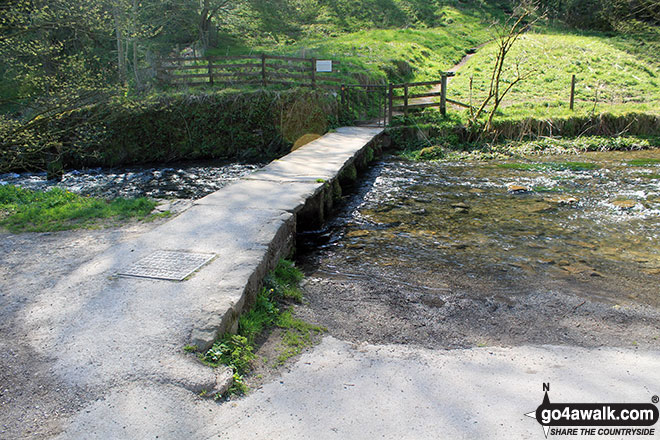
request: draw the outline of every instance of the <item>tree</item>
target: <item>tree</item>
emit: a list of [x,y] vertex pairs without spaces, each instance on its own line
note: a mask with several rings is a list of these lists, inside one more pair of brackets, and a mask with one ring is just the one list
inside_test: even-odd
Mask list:
[[[513,45],[518,39],[533,23],[529,23],[528,19],[532,17],[535,9],[522,4],[503,25],[495,26],[495,42],[497,49],[494,63],[492,68],[488,93],[475,112],[471,109],[470,125],[475,125],[479,119],[489,106],[487,121],[482,131],[487,132],[492,129],[492,122],[495,114],[502,101],[507,94],[516,84],[532,75],[534,71],[521,72],[519,61],[516,61],[514,68],[510,70],[507,65],[507,57]],[[505,81],[504,75],[511,70],[515,73],[514,77]]]
[[34,107],[50,107],[58,99],[65,103],[73,101],[87,95],[90,90],[101,90],[107,87],[106,80],[113,68],[112,56],[112,20],[101,0],[11,0],[3,5],[0,17],[0,56],[3,60],[3,66],[0,70],[0,83],[10,86],[0,95],[1,105],[20,105],[25,116],[39,113]]
[[232,7],[234,2],[230,2],[230,0],[200,0],[199,23],[199,37],[203,52],[205,53],[210,46],[211,30],[213,27],[213,19],[221,12],[227,13]]

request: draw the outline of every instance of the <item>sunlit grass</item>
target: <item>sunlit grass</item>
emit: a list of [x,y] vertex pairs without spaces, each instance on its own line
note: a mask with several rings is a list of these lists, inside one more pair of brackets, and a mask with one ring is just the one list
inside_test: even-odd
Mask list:
[[[461,9],[451,6],[444,6],[435,11],[437,17],[434,21],[436,25],[432,27],[420,26],[392,29],[369,29],[345,33],[338,30],[329,37],[309,36],[294,42],[287,41],[275,46],[250,47],[249,53],[266,53],[322,59],[331,59],[340,61],[339,69],[347,83],[375,82],[388,80],[392,82],[438,79],[440,72],[448,69],[461,60],[468,50],[490,39],[489,27],[494,18],[493,14],[502,14],[496,9],[487,10],[471,8],[468,3]],[[224,55],[228,53],[226,48],[209,51],[214,55]],[[230,53],[238,53],[234,49]]]
[[[522,36],[513,47],[507,58],[509,68],[504,77],[507,81],[515,77],[514,70],[518,64],[521,72],[533,72],[529,78],[517,84],[503,100],[501,116],[517,116],[556,117],[606,112],[617,114],[633,111],[660,114],[660,73],[656,64],[623,50],[617,40],[603,36],[556,33],[530,33]],[[450,85],[450,94],[464,101],[469,99],[469,80],[473,78],[473,102],[477,102],[486,95],[496,48],[494,44],[489,44],[477,53],[458,73]],[[575,99],[577,108],[572,113],[569,109],[570,86],[572,74],[576,75]]]
[[109,201],[97,198],[81,196],[59,188],[53,188],[47,191],[34,191],[10,185],[0,186],[0,226],[7,228],[10,232],[32,232],[57,231],[97,226],[101,221],[114,220],[123,220],[131,218],[142,219],[149,215],[157,203],[145,198],[128,199],[120,198]]

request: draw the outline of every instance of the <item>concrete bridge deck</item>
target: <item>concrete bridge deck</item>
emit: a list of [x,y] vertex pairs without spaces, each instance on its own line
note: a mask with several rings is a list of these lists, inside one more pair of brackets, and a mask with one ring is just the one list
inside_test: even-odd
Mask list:
[[[287,255],[294,245],[297,218],[319,219],[330,204],[334,181],[358,162],[363,163],[375,147],[382,129],[360,128],[341,128],[273,162],[261,170],[198,201],[181,215],[128,243],[117,245],[56,283],[53,288],[38,294],[36,300],[23,310],[19,318],[32,348],[52,360],[51,373],[68,386],[92,390],[89,405],[103,401],[104,407],[125,413],[140,412],[141,416],[132,421],[113,416],[113,410],[108,410],[105,420],[75,422],[78,417],[85,418],[85,409],[73,418],[77,427],[85,426],[89,437],[116,438],[118,432],[125,432],[127,438],[142,438],[129,433],[144,432],[145,423],[157,426],[167,414],[146,413],[127,390],[147,389],[165,399],[186,390],[191,393],[223,391],[230,381],[230,371],[215,371],[199,363],[194,355],[183,352],[185,345],[196,345],[201,349],[209,347],[217,336],[233,328],[245,305],[256,293],[263,277],[281,257]],[[117,275],[129,271],[135,263],[162,251],[177,252],[178,258],[162,257],[154,271],[179,270],[189,256],[213,257],[210,261],[183,282]],[[62,438],[80,438],[81,432],[65,428]]]

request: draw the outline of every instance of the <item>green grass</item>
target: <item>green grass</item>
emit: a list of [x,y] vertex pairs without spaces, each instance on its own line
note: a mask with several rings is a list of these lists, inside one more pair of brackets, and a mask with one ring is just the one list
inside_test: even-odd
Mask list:
[[281,350],[277,358],[277,365],[282,365],[288,359],[301,353],[306,348],[314,345],[314,337],[323,333],[327,330],[322,327],[310,324],[304,321],[294,317],[291,310],[286,310],[279,315],[277,326],[285,330],[284,334],[282,338]]
[[259,293],[253,306],[239,317],[238,334],[225,334],[206,352],[200,355],[200,359],[209,366],[215,367],[225,365],[232,368],[234,380],[232,385],[224,396],[215,396],[219,398],[243,394],[249,391],[244,379],[251,369],[251,363],[255,358],[254,352],[256,339],[266,330],[274,327],[283,328],[282,349],[278,359],[279,365],[287,359],[301,352],[304,348],[313,345],[313,335],[322,333],[325,329],[307,323],[295,317],[290,309],[281,310],[282,305],[288,300],[298,302],[302,300],[302,294],[298,286],[304,275],[288,260],[279,260],[277,267],[264,278],[264,286]]
[[637,167],[643,167],[648,166],[659,165],[660,163],[660,159],[650,158],[642,158],[638,159],[635,159],[627,161],[626,164],[630,166]]
[[[210,50],[211,55],[222,55],[244,53],[260,53],[333,59],[341,62],[339,67],[347,84],[354,83],[437,79],[440,71],[450,68],[464,56],[467,50],[490,39],[489,26],[496,17],[502,17],[502,11],[490,3],[472,0],[459,4],[452,2],[429,3],[400,0],[387,5],[376,5],[398,15],[388,22],[373,21],[375,14],[369,14],[362,18],[363,24],[345,22],[355,18],[354,11],[363,8],[362,2],[343,2],[350,11],[340,16],[330,14],[323,25],[307,25],[317,32],[304,32],[294,38],[281,39],[275,44],[254,41],[252,46],[230,42],[230,46]],[[428,11],[416,15],[409,13],[423,5]]]
[[547,193],[555,193],[562,192],[562,188],[552,187],[540,186],[536,186],[532,188],[532,191],[536,192]]
[[[607,112],[618,114],[634,111],[658,114],[660,109],[657,104],[660,100],[660,73],[657,63],[631,52],[635,48],[623,44],[621,39],[596,34],[586,35],[548,29],[524,35],[515,43],[508,57],[509,70],[505,76],[506,80],[514,77],[513,69],[518,62],[522,72],[534,72],[531,77],[517,84],[504,99],[500,116],[533,116],[554,117],[584,114],[594,111],[594,101],[598,93],[598,101],[595,107],[595,113]],[[486,95],[491,67],[497,46],[489,44],[478,52],[457,74],[451,82],[449,95],[463,101],[469,100],[469,78],[473,76],[473,102],[477,102]],[[572,73],[576,75],[576,87],[575,91],[576,107],[574,112],[570,112],[568,105]]]
[[11,232],[34,232],[57,231],[98,226],[104,221],[112,220],[143,219],[149,215],[157,203],[144,198],[129,199],[119,198],[109,201],[97,198],[81,196],[58,188],[53,188],[47,191],[35,191],[10,185],[0,186],[0,226],[7,228]]
[[508,163],[498,164],[498,167],[508,169],[523,171],[538,171],[549,170],[562,171],[566,170],[575,171],[583,171],[597,169],[601,167],[598,164],[586,162],[539,162],[535,163]]
[[270,289],[273,297],[278,298],[292,299],[297,302],[302,301],[302,293],[298,286],[303,277],[302,272],[296,268],[291,261],[281,260],[275,268],[265,279],[264,283],[266,287]]

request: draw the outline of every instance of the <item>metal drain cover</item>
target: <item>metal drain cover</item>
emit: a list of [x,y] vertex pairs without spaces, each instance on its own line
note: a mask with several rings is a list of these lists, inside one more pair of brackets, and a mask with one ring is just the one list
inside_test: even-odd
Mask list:
[[176,251],[157,251],[152,254],[136,262],[127,268],[119,272],[118,275],[125,276],[157,279],[177,281],[182,281],[187,277],[214,258],[215,254],[207,254]]

